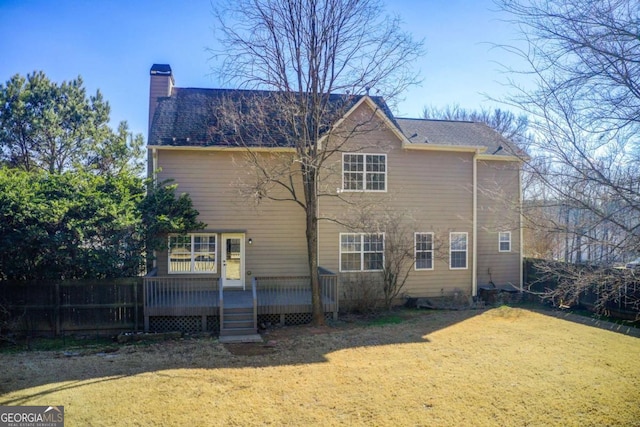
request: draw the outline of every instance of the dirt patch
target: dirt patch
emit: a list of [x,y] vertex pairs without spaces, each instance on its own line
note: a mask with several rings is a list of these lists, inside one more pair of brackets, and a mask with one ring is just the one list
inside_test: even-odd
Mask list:
[[262,343],[236,343],[224,344],[224,346],[229,352],[235,356],[262,356],[275,353],[276,351],[276,342],[267,342],[266,344]]

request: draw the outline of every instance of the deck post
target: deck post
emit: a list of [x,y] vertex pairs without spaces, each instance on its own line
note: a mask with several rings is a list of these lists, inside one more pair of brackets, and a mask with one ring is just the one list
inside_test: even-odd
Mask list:
[[219,301],[219,334],[223,336],[224,322],[224,300],[223,285],[220,280],[218,283]]
[[253,305],[252,303],[253,309],[253,328],[256,332],[258,330],[257,313],[257,279],[254,275],[252,278],[252,299]]
[[148,283],[146,279],[148,275],[143,278],[142,288],[143,294],[143,316],[144,320],[143,331],[148,334],[149,331],[149,322],[148,305],[149,301],[148,296]]

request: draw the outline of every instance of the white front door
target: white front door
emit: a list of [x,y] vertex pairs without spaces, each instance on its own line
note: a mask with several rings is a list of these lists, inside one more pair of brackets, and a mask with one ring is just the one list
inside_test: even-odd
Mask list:
[[222,234],[222,286],[226,288],[244,288],[244,234]]

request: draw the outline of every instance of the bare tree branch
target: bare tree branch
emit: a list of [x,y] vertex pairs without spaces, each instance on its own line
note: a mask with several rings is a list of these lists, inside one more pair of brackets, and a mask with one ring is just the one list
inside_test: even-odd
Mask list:
[[[313,322],[318,325],[324,323],[319,285],[317,248],[318,230],[318,201],[321,196],[339,197],[323,184],[323,178],[336,172],[334,165],[341,152],[348,150],[348,141],[378,126],[375,114],[341,125],[336,125],[363,95],[373,89],[390,102],[407,87],[418,82],[411,66],[422,53],[422,43],[413,41],[410,35],[401,30],[399,18],[386,16],[380,0],[225,0],[215,6],[214,10],[221,49],[211,51],[212,59],[220,61],[216,70],[225,82],[254,90],[241,97],[230,98],[212,114],[218,122],[213,124],[212,131],[221,140],[245,149],[245,160],[252,174],[242,184],[244,193],[258,200],[265,198],[280,201],[294,201],[305,211],[307,247],[312,293]],[[291,149],[277,159],[258,149],[266,147]],[[260,93],[254,89],[269,90]]]

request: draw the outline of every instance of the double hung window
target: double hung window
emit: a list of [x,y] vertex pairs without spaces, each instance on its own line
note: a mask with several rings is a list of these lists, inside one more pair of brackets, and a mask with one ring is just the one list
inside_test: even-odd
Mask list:
[[340,270],[345,272],[348,271],[378,271],[383,269],[384,257],[384,234],[378,233],[371,234],[359,233],[340,233]]
[[415,233],[414,237],[415,251],[415,270],[431,270],[434,268],[433,263],[434,248],[433,233]]
[[387,172],[386,161],[386,154],[368,154],[346,153],[343,156],[343,191],[386,191]]
[[506,231],[508,232],[499,232],[499,252],[510,252],[511,250],[511,232]]
[[450,232],[450,269],[467,269],[467,257],[468,237],[468,233],[464,232]]

